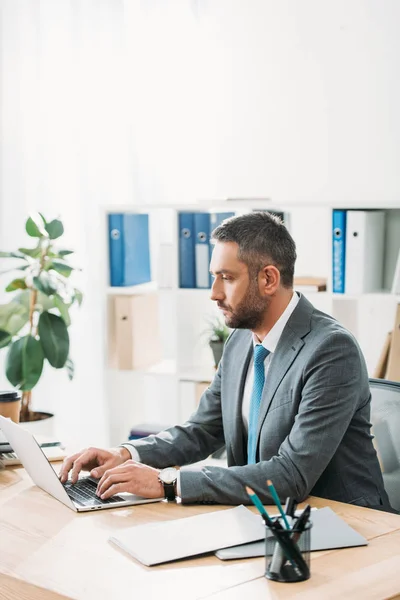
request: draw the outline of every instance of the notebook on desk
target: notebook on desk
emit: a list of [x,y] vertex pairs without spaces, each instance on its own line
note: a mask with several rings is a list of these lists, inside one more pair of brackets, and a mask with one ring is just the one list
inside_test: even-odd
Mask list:
[[[328,507],[312,511],[311,516],[312,525],[311,534],[311,551],[334,549],[358,546],[363,546],[368,544],[367,540],[352,528]],[[226,560],[264,556],[265,552],[265,539],[255,542],[217,550],[215,554],[220,560]]]
[[[260,516],[241,505],[237,507],[179,519],[130,527],[110,537],[110,541],[142,563],[149,566],[215,551],[219,548],[257,540],[264,536],[264,525]],[[182,514],[186,510],[182,505]]]

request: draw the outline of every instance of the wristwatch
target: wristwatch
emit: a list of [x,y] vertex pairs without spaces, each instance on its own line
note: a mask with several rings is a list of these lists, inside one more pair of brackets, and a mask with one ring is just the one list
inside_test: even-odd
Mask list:
[[163,484],[164,488],[164,492],[165,498],[169,501],[175,501],[177,495],[176,492],[176,485],[178,473],[177,469],[173,467],[168,467],[159,471],[158,480]]

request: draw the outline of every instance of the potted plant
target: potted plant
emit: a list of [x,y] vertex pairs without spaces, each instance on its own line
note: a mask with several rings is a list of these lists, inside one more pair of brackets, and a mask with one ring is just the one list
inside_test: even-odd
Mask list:
[[216,317],[215,320],[210,321],[210,326],[208,330],[209,338],[209,344],[213,353],[214,361],[215,368],[217,368],[222,355],[224,344],[230,333],[230,329],[226,326],[222,319]]
[[17,251],[0,252],[0,256],[16,263],[4,273],[11,272],[12,278],[4,290],[13,296],[7,304],[0,305],[0,348],[7,348],[5,371],[8,381],[22,393],[20,420],[25,422],[45,418],[49,413],[34,413],[31,408],[32,390],[40,380],[45,362],[57,369],[65,368],[70,380],[74,377],[74,366],[69,353],[69,341],[70,309],[76,302],[79,306],[82,301],[82,294],[71,282],[71,275],[75,269],[68,262],[68,257],[73,251],[59,248],[54,245],[54,240],[59,240],[64,232],[63,223],[58,219],[47,221],[43,215],[37,213],[28,218],[25,225],[26,232],[32,238],[36,239],[36,245],[32,248],[19,247]]

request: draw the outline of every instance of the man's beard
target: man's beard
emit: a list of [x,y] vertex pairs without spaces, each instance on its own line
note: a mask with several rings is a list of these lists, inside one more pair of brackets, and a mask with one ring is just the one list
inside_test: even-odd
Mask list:
[[[228,327],[235,329],[243,329],[256,330],[262,323],[264,319],[266,311],[270,303],[269,299],[265,298],[260,295],[256,284],[250,284],[248,291],[242,301],[230,315],[225,316],[225,322]],[[229,306],[220,305],[220,308],[226,308],[227,310],[231,310]]]

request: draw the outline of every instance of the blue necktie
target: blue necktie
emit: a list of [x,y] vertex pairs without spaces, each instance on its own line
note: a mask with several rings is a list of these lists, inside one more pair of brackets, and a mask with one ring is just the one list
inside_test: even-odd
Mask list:
[[265,373],[264,362],[270,351],[261,345],[256,345],[254,348],[254,379],[250,405],[248,429],[248,464],[255,464],[256,460],[257,432],[260,407],[263,389],[265,381]]

